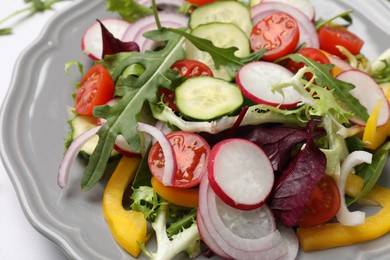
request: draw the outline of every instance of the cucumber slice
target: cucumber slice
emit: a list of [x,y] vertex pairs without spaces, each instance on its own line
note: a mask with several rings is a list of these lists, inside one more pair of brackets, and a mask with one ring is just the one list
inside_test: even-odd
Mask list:
[[248,37],[251,33],[253,26],[249,9],[241,3],[234,1],[225,1],[223,2],[214,2],[210,4],[202,6],[194,10],[194,11],[191,15],[189,23],[190,28],[193,29],[200,25],[214,22],[231,23],[235,24],[245,32]]
[[[202,38],[210,40],[215,46],[223,48],[233,47],[237,47],[239,49],[234,53],[238,57],[244,57],[250,55],[250,43],[248,38],[242,30],[235,25],[231,23],[210,23],[208,24],[200,25],[191,32],[192,35]],[[212,58],[210,54],[199,50],[193,44],[188,41],[186,41],[183,46],[185,51],[186,58],[200,61],[204,63],[209,66],[213,73],[214,77],[216,77],[230,81],[235,77],[228,74],[224,66],[216,67]]]
[[[71,120],[70,124],[73,130],[72,135],[73,140],[86,131],[96,126],[97,126],[97,120],[94,116],[77,115]],[[89,157],[93,152],[94,151],[99,139],[97,135],[93,137],[87,142],[84,145],[81,149],[79,155],[83,158],[89,158]],[[110,154],[113,156],[118,154],[119,153],[113,150],[114,151]]]
[[230,114],[236,111],[243,103],[243,97],[239,88],[236,84],[228,82],[224,80],[212,77],[208,77],[196,77],[188,79],[178,87],[175,89],[175,102],[180,112],[185,116],[194,119],[206,121]]

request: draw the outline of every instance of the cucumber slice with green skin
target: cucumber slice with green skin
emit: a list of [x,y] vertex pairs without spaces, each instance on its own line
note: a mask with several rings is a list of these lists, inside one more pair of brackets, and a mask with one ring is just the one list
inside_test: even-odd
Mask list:
[[208,77],[197,77],[188,79],[178,87],[175,89],[175,102],[180,112],[185,116],[193,119],[207,121],[233,113],[243,104],[243,97],[239,87],[236,84],[228,82],[224,80],[212,77]]
[[241,3],[234,1],[226,1],[222,2],[215,2],[200,7],[194,10],[194,11],[191,15],[189,25],[192,30],[200,25],[214,22],[231,23],[235,24],[245,32],[248,37],[251,33],[253,26],[250,13],[248,8]]
[[[97,126],[97,120],[94,116],[76,115],[70,122],[70,124],[73,130],[72,134],[72,138],[73,140],[86,131],[92,128]],[[81,149],[79,155],[83,158],[87,159],[93,152],[94,151],[99,139],[97,135],[96,135],[86,142],[84,146]],[[111,155],[113,156],[118,154],[118,152],[114,151],[113,151]]]
[[[231,23],[210,23],[208,24],[200,25],[191,32],[192,35],[209,40],[216,46],[223,48],[233,47],[237,47],[239,49],[234,53],[238,57],[244,57],[250,55],[250,43],[248,38],[245,34],[240,28],[235,25]],[[210,54],[199,50],[193,44],[188,41],[186,41],[183,46],[185,51],[186,58],[200,61],[207,65],[212,70],[214,77],[216,77],[230,81],[235,77],[228,74],[226,70],[222,65],[217,69],[212,58]]]

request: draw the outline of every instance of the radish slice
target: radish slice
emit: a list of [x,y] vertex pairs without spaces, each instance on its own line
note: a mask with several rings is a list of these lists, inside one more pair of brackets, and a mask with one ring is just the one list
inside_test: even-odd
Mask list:
[[315,8],[313,4],[312,4],[310,0],[263,0],[262,3],[274,2],[278,2],[282,3],[287,4],[298,9],[307,16],[307,17],[310,21],[314,21],[315,19]]
[[[362,163],[371,163],[372,159],[372,154],[368,152],[364,151],[354,151],[346,157],[341,166],[340,176],[337,183],[340,193],[341,194],[345,194],[345,188],[346,182],[348,175],[352,171],[354,167]],[[336,215],[337,219],[342,225],[349,226],[354,226],[363,224],[365,220],[365,212],[361,211],[356,211],[350,212],[347,207],[344,196],[340,196],[340,209]]]
[[177,166],[176,164],[175,155],[172,147],[169,141],[163,133],[157,128],[153,126],[143,123],[139,122],[137,125],[137,130],[145,132],[149,134],[158,141],[160,145],[164,155],[165,161],[164,171],[162,179],[162,183],[166,186],[173,186],[174,179],[174,174],[176,171]]
[[257,103],[270,105],[274,106],[278,106],[283,109],[296,107],[296,105],[301,101],[301,95],[291,86],[283,89],[283,94],[272,91],[272,86],[276,83],[283,80],[288,80],[294,76],[292,72],[280,65],[274,63],[262,61],[255,62],[252,62],[245,65],[237,72],[236,81],[240,87],[244,96]]
[[97,132],[100,128],[100,126],[95,126],[97,127],[92,128],[80,135],[76,138],[73,141],[66,152],[61,162],[57,178],[57,183],[60,188],[65,188],[68,182],[68,179],[70,172],[71,167],[76,158],[78,153],[87,141],[93,137]]
[[[348,70],[341,73],[335,78],[355,85],[355,88],[350,91],[351,94],[360,101],[361,104],[366,108],[368,113],[371,114],[378,102],[383,102],[378,117],[377,126],[381,126],[387,123],[389,119],[390,115],[390,111],[389,104],[383,92],[376,82],[366,73],[355,69],[351,69],[353,70]],[[365,122],[358,118],[355,117],[350,120],[359,125],[365,125]]]
[[[201,217],[201,221],[215,243],[208,244],[211,250],[220,250],[235,259],[276,259],[286,254],[287,250],[278,231],[273,228],[275,224],[268,228],[266,226],[274,221],[272,214],[265,214],[260,208],[253,211],[244,211],[232,208],[220,200],[218,206],[216,202],[218,198],[212,189],[209,184],[208,177],[204,176],[200,184],[199,197],[199,206],[198,213]],[[271,230],[270,233],[262,237],[256,232],[264,228]],[[229,211],[231,219],[225,218],[222,222],[222,214]],[[256,219],[255,223],[250,223],[251,219]],[[230,235],[224,237],[221,233]],[[217,226],[213,223],[222,223]],[[211,214],[211,211],[218,214]],[[213,245],[218,247],[211,248]],[[267,207],[265,204],[263,207]],[[259,232],[264,234],[265,232]]]
[[278,2],[274,2],[268,1],[270,2],[263,2],[254,6],[250,8],[252,19],[254,24],[256,24],[261,20],[275,11],[279,11],[284,12],[294,17],[298,24],[300,33],[300,38],[299,45],[305,43],[307,47],[319,48],[319,42],[317,33],[315,27],[313,23],[303,12],[296,8],[290,5],[284,3]]
[[[81,47],[83,52],[88,56],[94,60],[100,60],[101,58],[103,49],[101,28],[99,22],[95,22],[87,29],[82,38]],[[130,23],[121,19],[113,18],[102,19],[101,21],[108,30],[116,38],[121,39],[125,30],[129,27]]]
[[[145,32],[157,29],[154,15],[150,15],[140,19],[134,23],[130,25],[124,33],[121,41],[129,42],[127,41],[135,41],[140,47],[140,51],[143,52],[149,50],[153,50],[161,44],[151,40],[144,37],[143,35]],[[184,15],[178,13],[164,12],[159,12],[159,16],[160,22],[163,27],[168,27],[177,28],[186,27],[188,23],[188,17]]]
[[274,172],[270,160],[260,147],[248,140],[236,138],[231,138],[220,142],[213,147],[211,151],[208,165],[209,181],[212,188],[223,201],[232,207],[244,210],[250,210],[255,209],[264,204],[270,193],[274,182]]

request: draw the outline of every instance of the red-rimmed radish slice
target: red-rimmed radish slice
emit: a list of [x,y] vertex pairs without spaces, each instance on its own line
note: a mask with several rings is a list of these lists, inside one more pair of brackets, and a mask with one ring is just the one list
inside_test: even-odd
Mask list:
[[[102,55],[103,48],[102,41],[102,36],[101,29],[100,25],[98,21],[96,21],[86,30],[82,38],[81,46],[82,50],[86,55],[95,60],[100,60]],[[127,29],[129,27],[130,23],[121,19],[115,18],[109,18],[105,19],[100,20],[108,30],[116,38],[121,39],[124,33]]]
[[173,149],[169,141],[163,133],[157,128],[153,126],[143,123],[139,122],[137,125],[137,130],[140,131],[145,132],[149,134],[158,141],[160,145],[164,155],[165,160],[164,171],[162,179],[162,183],[166,186],[172,186],[173,184],[174,173],[175,173],[177,168],[175,156]]
[[211,150],[207,169],[210,185],[217,195],[226,203],[232,207],[244,210],[250,210],[255,209],[264,204],[272,189],[274,182],[274,172],[270,160],[260,147],[248,140],[236,138],[230,138],[222,141],[216,144]]
[[312,4],[310,0],[263,0],[260,2],[264,3],[273,2],[278,2],[282,3],[287,4],[296,8],[306,15],[309,20],[314,21],[315,17],[315,8],[313,4]]
[[[389,104],[383,92],[376,82],[367,74],[359,70],[354,69],[348,70],[341,73],[337,76],[337,79],[353,84],[356,87],[349,92],[362,103],[361,104],[366,108],[368,113],[371,114],[378,102],[383,102],[378,117],[377,126],[381,126],[387,123],[390,117],[390,113]],[[355,117],[350,120],[359,125],[365,125],[365,122]]]
[[[137,42],[140,48],[140,51],[143,52],[148,50],[152,50],[159,46],[159,43],[146,38],[143,35],[145,32],[150,31],[157,29],[154,15],[146,16],[131,24],[123,34],[122,41],[126,42],[131,41]],[[160,22],[162,27],[166,27],[177,28],[186,27],[188,23],[188,17],[184,15],[178,13],[166,12],[159,12],[159,16]]]
[[301,98],[300,94],[291,86],[283,89],[283,96],[281,93],[272,91],[272,86],[276,83],[283,80],[287,80],[293,77],[294,75],[291,71],[280,65],[274,63],[262,61],[255,62],[252,62],[245,65],[237,72],[236,81],[240,87],[244,96],[257,103],[278,106],[281,108],[293,108],[300,102]]
[[[259,208],[253,211],[244,211],[232,208],[220,200],[218,206],[216,202],[218,198],[212,189],[209,184],[208,177],[204,176],[200,184],[199,197],[199,206],[198,213],[201,217],[201,221],[203,226],[212,239],[212,243],[207,244],[211,250],[223,252],[234,259],[260,259],[264,260],[271,259],[277,259],[287,253],[287,249],[277,229],[271,229],[276,225],[272,223],[274,220],[272,214],[263,214],[263,210]],[[229,216],[222,217],[222,214],[231,210]],[[267,235],[265,231],[256,232],[262,229],[271,230]],[[269,228],[265,227],[270,223],[272,224]],[[249,222],[254,219],[257,220],[253,223]],[[229,234],[227,237],[220,234]],[[267,206],[264,204],[265,211]],[[218,223],[217,227],[214,223]],[[262,234],[266,234],[264,237]]]
[[85,132],[74,139],[69,147],[66,152],[61,162],[61,164],[58,173],[57,179],[57,183],[60,188],[65,188],[67,184],[70,171],[72,165],[79,152],[86,142],[92,138],[97,132],[100,128],[100,126],[96,126],[96,127],[90,129]]
[[285,12],[294,17],[297,22],[299,27],[300,35],[299,45],[305,43],[307,47],[319,48],[319,44],[317,32],[313,23],[303,12],[296,8],[288,4],[283,3],[279,2],[274,2],[268,1],[270,2],[263,2],[252,7],[250,10],[252,18],[254,24],[256,24],[265,17],[272,13],[276,11]]

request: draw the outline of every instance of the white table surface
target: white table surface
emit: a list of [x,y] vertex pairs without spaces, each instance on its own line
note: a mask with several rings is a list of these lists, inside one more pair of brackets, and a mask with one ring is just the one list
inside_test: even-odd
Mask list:
[[[23,212],[12,184],[5,170],[2,162],[0,162],[0,259],[13,260],[25,259],[34,260],[55,260],[67,259],[60,249],[34,229],[28,221]],[[57,13],[68,6],[75,3],[76,0],[55,4],[54,9],[40,13],[26,19],[19,19],[21,16],[6,23],[0,24],[0,28],[11,26],[14,31],[12,35],[8,36],[0,36],[0,102],[2,104],[11,81],[14,66],[17,59],[21,52],[38,37],[45,23]],[[23,0],[0,0],[0,19],[6,16],[16,10],[23,8],[25,5]]]

